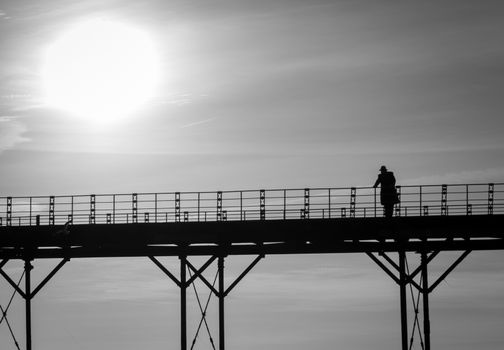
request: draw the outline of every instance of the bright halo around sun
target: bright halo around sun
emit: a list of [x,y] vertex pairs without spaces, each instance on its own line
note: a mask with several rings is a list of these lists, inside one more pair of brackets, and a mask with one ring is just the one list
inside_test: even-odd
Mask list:
[[156,89],[158,73],[158,56],[153,42],[147,33],[122,23],[100,19],[83,22],[70,29],[48,48],[42,72],[46,101],[50,106],[62,109],[96,123],[107,123],[119,120],[127,116],[153,97]]

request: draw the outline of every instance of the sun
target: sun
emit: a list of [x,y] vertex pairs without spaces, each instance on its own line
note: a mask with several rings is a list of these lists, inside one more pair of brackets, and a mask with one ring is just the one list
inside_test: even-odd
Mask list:
[[99,19],[86,21],[74,26],[61,35],[47,50],[42,71],[45,99],[48,105],[64,110],[93,122],[104,123],[120,120],[132,113],[154,96],[158,75],[158,57],[155,46],[151,38],[146,32],[120,22]]

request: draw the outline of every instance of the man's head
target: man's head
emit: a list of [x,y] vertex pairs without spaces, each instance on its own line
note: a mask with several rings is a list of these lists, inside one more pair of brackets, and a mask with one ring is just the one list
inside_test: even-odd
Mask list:
[[382,165],[380,169],[380,172],[383,173],[387,172],[387,170],[386,166]]

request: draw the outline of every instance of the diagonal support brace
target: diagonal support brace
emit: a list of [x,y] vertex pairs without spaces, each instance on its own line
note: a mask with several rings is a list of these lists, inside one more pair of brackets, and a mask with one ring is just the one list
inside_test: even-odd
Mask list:
[[396,271],[400,272],[400,266],[393,260],[384,252],[380,252],[379,255],[385,258],[386,261],[392,266],[396,269]]
[[401,285],[401,282],[399,278],[385,265],[372,253],[370,252],[366,252],[366,253],[378,266],[382,268],[384,272],[392,278],[397,284]]
[[[0,305],[0,308],[2,308],[2,317],[0,320],[0,326],[4,320],[5,318],[6,320],[7,313],[17,292],[18,291],[14,290],[7,305],[5,309]],[[24,273],[23,273],[20,278],[17,285],[21,284],[21,282],[24,277]]]
[[49,281],[70,259],[68,258],[64,258],[40,283],[33,291],[30,295],[30,298],[33,298]]
[[451,272],[470,254],[471,250],[467,250],[437,279],[429,288],[428,286],[428,293],[431,293],[448,275]]
[[158,260],[153,256],[149,256],[149,259],[157,266],[179,287],[183,286],[182,285],[180,281]]
[[255,260],[248,266],[224,292],[224,296],[227,296],[231,291],[253,268],[261,259],[265,257],[265,256],[266,255],[262,254],[258,256],[257,256]]
[[[214,287],[202,274],[203,270],[202,269],[198,270],[188,261],[187,262],[187,266],[193,271],[194,275],[190,278],[191,284],[197,276],[218,298],[220,294]],[[214,256],[208,261],[212,262],[218,257]],[[203,268],[204,266],[206,270],[206,268],[204,265]]]
[[25,299],[29,298],[30,299],[34,297],[49,281],[63,266],[67,262],[71,259],[65,257],[40,283],[28,296],[24,291],[22,291],[19,287],[0,267],[0,273],[17,292]]
[[187,282],[187,286],[194,282],[195,279],[199,277],[203,278],[202,274],[213,262],[217,257],[218,256],[212,256],[211,258],[207,260],[207,261],[204,265],[203,264],[199,270],[196,270],[192,264],[188,261],[187,262],[187,263],[190,268],[194,273]]
[[[19,288],[19,287],[5,272],[1,267],[0,269],[0,275],[2,275],[5,279],[16,291],[22,298],[26,299],[27,297],[27,296],[24,291]],[[2,262],[4,266],[6,264]],[[4,261],[5,263],[5,260]]]
[[[367,252],[366,254],[388,274],[396,283],[400,285],[400,280],[390,269],[371,253]],[[422,291],[423,289],[413,278],[422,270],[420,265],[411,275],[406,274],[404,283],[406,284],[411,283],[417,290]],[[394,261],[385,253],[381,252],[380,255],[384,257],[387,262],[399,272],[400,272],[400,268],[398,264]],[[430,261],[440,252],[438,251],[433,253],[429,256],[428,261]]]
[[425,265],[429,264],[440,252],[439,250],[430,254],[425,260],[425,261],[420,264],[407,278],[408,282],[412,282],[415,277],[422,271],[424,263]]
[[3,259],[1,263],[0,261],[0,269],[4,267],[2,266],[6,266],[4,265],[10,260],[8,259],[4,259],[4,261]]

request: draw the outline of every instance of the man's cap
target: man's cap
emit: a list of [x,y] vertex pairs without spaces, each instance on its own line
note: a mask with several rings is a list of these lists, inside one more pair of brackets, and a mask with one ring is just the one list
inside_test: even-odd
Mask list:
[[387,171],[387,170],[386,166],[382,165],[380,168],[380,171]]

